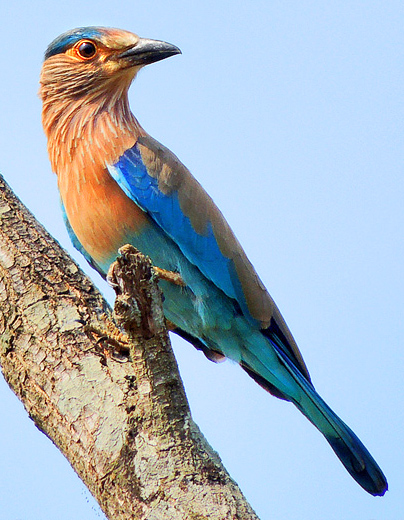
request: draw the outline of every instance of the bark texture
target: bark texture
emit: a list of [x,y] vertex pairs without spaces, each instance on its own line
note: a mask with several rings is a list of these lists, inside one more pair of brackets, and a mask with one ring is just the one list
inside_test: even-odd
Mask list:
[[[92,283],[11,192],[0,176],[0,362],[4,376],[36,424],[64,454],[111,520],[148,519],[158,520],[179,519],[199,520],[206,519],[258,519],[193,421],[165,326],[160,293],[151,264],[128,245],[121,249],[121,256],[110,271],[110,279],[116,289],[115,322],[105,301]],[[116,321],[126,330],[124,335],[117,330]]]

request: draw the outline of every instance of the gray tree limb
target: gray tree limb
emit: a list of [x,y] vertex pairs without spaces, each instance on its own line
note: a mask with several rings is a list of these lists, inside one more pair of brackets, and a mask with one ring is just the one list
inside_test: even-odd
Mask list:
[[0,176],[0,364],[7,382],[23,403],[31,418],[62,452],[111,520],[151,519],[214,519],[258,519],[255,514],[193,421],[165,326],[159,291],[151,265],[132,248],[125,247],[110,275],[118,294],[115,306],[116,318],[126,331],[125,335],[118,333],[107,304],[92,283],[19,201]]

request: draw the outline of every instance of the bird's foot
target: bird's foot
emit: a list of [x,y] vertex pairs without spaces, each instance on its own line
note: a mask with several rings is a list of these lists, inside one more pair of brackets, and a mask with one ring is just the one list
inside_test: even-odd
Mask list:
[[187,286],[186,285],[180,274],[175,272],[166,270],[155,266],[153,266],[153,269],[156,275],[159,279],[164,280],[179,286],[183,287]]

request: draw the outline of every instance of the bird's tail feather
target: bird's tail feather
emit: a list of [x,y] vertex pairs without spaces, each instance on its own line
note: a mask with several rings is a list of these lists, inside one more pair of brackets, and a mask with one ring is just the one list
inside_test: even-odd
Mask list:
[[281,348],[274,341],[270,340],[282,364],[287,370],[297,384],[301,391],[292,397],[284,393],[284,397],[294,403],[295,405],[325,437],[336,454],[349,473],[366,491],[375,496],[383,496],[388,487],[387,482],[383,473],[364,445],[354,433],[332,410],[317,393],[312,385],[300,372]]

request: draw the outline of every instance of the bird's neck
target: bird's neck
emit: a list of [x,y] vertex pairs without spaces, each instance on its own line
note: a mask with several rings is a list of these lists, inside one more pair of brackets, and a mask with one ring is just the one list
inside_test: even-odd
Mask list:
[[130,111],[127,98],[120,98],[114,103],[101,105],[97,100],[82,102],[70,99],[67,103],[62,100],[52,102],[43,97],[43,125],[48,138],[48,149],[53,171],[57,173],[59,190],[69,223],[80,243],[99,266],[106,266],[119,247],[124,242],[128,227],[135,229],[145,221],[145,215],[122,191],[107,171],[107,165],[113,165],[123,153],[135,144],[139,136],[146,134]]
[[59,178],[72,175],[73,171],[81,177],[105,169],[107,164],[113,164],[126,150],[134,145],[140,135],[146,134],[131,112],[126,92],[115,95],[101,101],[97,98],[84,100],[80,99],[52,99],[52,95],[43,96],[43,106],[42,117],[43,125],[48,141],[48,151],[53,171],[57,173]]

